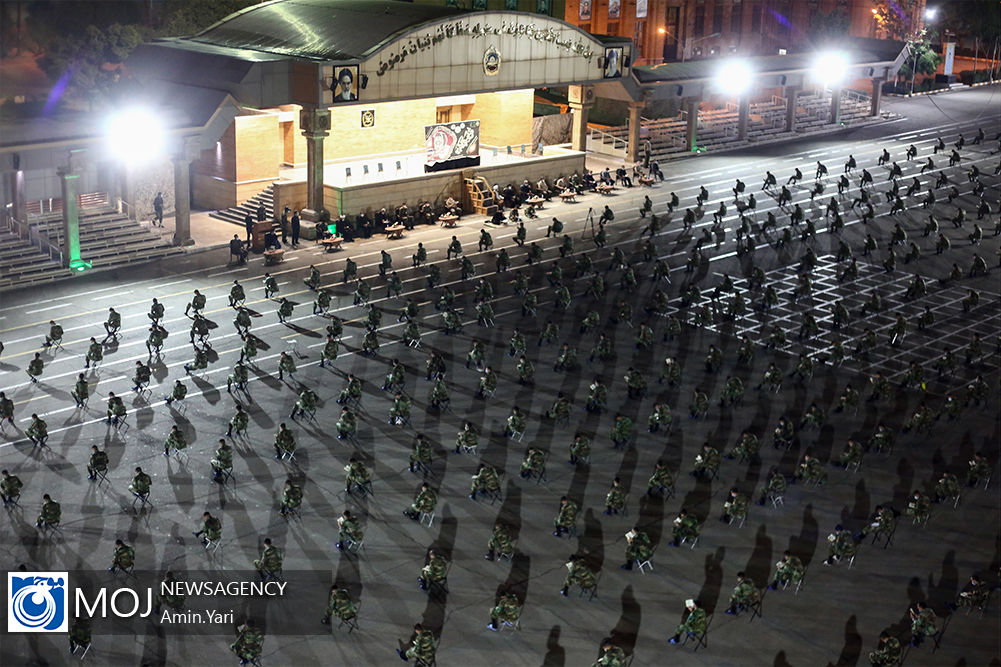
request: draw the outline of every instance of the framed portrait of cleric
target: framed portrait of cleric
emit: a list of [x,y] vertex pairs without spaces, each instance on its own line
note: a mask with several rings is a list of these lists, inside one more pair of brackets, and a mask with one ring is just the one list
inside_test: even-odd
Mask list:
[[608,9],[608,19],[616,19],[620,18],[621,4],[620,0],[609,0]]
[[338,66],[334,68],[335,77],[331,83],[330,89],[333,95],[332,101],[334,104],[354,101],[358,101],[359,75],[359,69],[357,65],[352,65],[348,66]]
[[587,21],[591,20],[592,14],[592,0],[579,0],[579,21]]
[[605,51],[603,69],[603,78],[614,78],[621,77],[622,71],[621,63],[622,65],[623,47],[607,47]]

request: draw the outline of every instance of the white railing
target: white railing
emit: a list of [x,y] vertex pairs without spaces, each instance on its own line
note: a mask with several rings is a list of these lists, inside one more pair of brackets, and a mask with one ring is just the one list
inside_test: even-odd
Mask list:
[[588,149],[598,153],[613,155],[625,155],[628,146],[628,142],[609,133],[593,128],[588,128],[587,141]]

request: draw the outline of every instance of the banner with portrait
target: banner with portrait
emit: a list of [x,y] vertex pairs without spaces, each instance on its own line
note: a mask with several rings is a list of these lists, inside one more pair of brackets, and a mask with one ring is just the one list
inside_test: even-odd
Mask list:
[[608,11],[608,19],[620,19],[621,0],[609,0]]
[[636,18],[647,18],[648,0],[636,0]]
[[425,126],[425,147],[426,151],[425,172],[463,168],[480,165],[479,146],[480,120],[466,120]]
[[590,21],[592,17],[592,0],[579,0],[579,21]]

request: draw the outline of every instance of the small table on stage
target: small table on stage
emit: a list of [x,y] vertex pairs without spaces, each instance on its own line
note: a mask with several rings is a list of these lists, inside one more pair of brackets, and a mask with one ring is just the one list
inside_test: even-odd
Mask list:
[[335,250],[340,250],[341,246],[344,241],[343,237],[332,237],[319,240],[320,245],[324,247],[324,252],[332,252]]
[[264,254],[265,265],[271,265],[283,262],[284,248],[265,250],[263,254]]
[[526,199],[525,203],[534,207],[537,209],[541,210],[545,201],[543,197],[534,196]]
[[611,193],[615,189],[613,185],[605,184],[598,184],[595,189],[599,193],[603,195],[607,195]]
[[648,176],[642,176],[638,179],[641,185],[650,187],[654,184],[655,178]]
[[451,214],[444,214],[439,217],[439,221],[443,227],[456,227],[458,218],[459,217]]
[[394,224],[386,228],[387,239],[391,240],[394,239],[402,239],[405,228],[403,224]]
[[560,193],[560,197],[563,202],[568,203],[575,202],[576,192],[572,190],[567,190]]

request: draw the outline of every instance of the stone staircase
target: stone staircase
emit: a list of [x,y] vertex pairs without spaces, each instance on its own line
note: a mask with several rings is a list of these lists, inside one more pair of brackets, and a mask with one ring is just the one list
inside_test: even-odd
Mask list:
[[[174,246],[169,236],[161,235],[120,213],[109,205],[104,207],[80,211],[80,241],[82,258],[90,262],[94,269],[111,268],[146,262],[183,254],[183,250]],[[61,212],[48,212],[43,215],[29,215],[29,225],[33,236],[43,240],[40,247],[8,230],[0,234],[0,289],[54,281],[69,277],[72,273],[60,265],[58,255],[41,248],[61,248],[63,241]]]
[[209,213],[210,217],[237,225],[243,230],[245,216],[249,214],[256,223],[258,207],[263,204],[267,212],[266,219],[272,219],[274,210],[273,195],[273,184],[239,205],[231,208],[214,211]]

